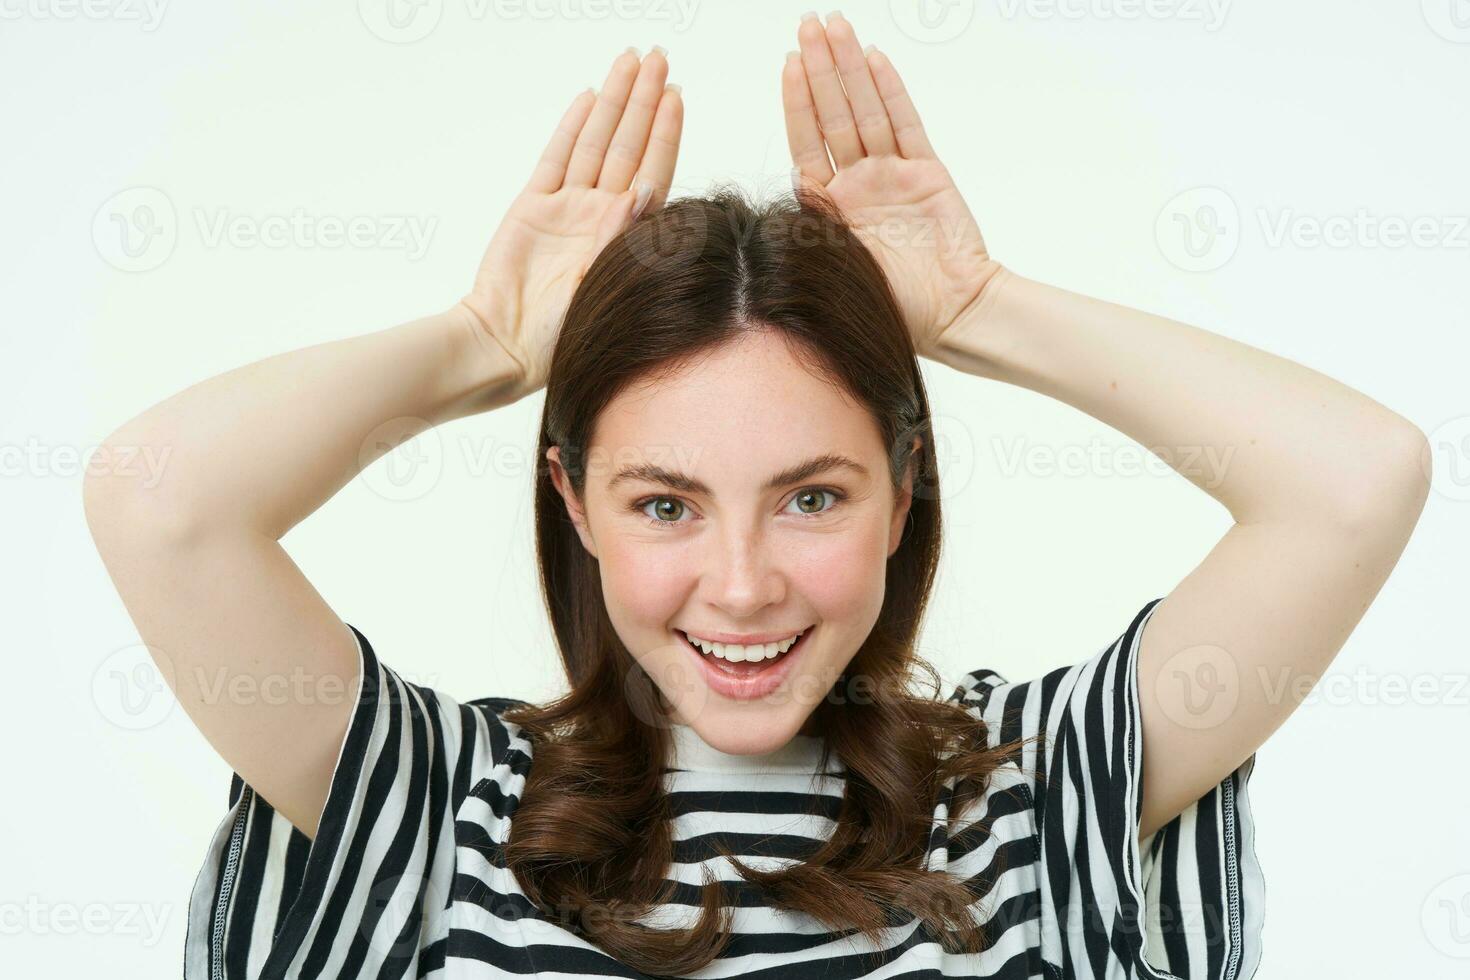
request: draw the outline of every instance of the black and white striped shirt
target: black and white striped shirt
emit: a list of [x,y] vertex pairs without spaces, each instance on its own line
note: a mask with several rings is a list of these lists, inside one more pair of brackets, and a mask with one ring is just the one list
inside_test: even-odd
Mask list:
[[[988,669],[967,674],[951,697],[986,722],[991,745],[1044,731],[1046,742],[995,773],[985,794],[951,822],[940,800],[927,864],[972,882],[989,944],[982,953],[948,954],[923,922],[890,927],[876,945],[853,930],[833,932],[806,915],[772,907],[710,848],[717,838],[755,867],[796,860],[830,832],[844,785],[840,759],[818,773],[819,740],[803,735],[769,756],[743,757],[720,753],[683,725],[674,727],[676,754],[665,775],[675,812],[674,901],[655,910],[648,925],[690,924],[696,918],[702,869],[707,866],[736,899],[731,942],[698,978],[1123,978],[1232,980],[1253,976],[1260,959],[1264,893],[1246,790],[1254,756],[1178,817],[1139,846],[1141,738],[1136,662],[1139,637],[1159,598],[1142,607],[1123,634],[1090,659],[1028,682],[1008,683]],[[185,980],[264,978],[641,977],[530,904],[500,858],[533,757],[533,745],[499,713],[517,702],[496,697],[458,703],[438,691],[406,682],[378,659],[366,638],[351,626],[360,646],[363,678],[315,841],[308,840],[235,775],[228,812],[215,832],[189,902]]]

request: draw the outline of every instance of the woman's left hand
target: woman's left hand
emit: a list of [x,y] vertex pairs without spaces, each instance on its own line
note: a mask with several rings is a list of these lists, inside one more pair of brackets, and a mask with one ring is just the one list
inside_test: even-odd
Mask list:
[[825,26],[813,16],[803,20],[798,30],[800,51],[789,54],[782,75],[782,92],[789,146],[804,190],[823,193],[844,212],[853,231],[871,251],[888,278],[919,354],[930,355],[945,330],[976,305],[985,287],[1000,267],[989,255],[976,222],[944,165],[937,158],[893,63],[875,49],[865,55],[849,22],[839,14],[832,14]]

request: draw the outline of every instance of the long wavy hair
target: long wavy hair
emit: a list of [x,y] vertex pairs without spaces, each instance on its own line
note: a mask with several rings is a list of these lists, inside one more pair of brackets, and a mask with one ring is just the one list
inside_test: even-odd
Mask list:
[[[874,628],[813,716],[824,739],[823,768],[834,751],[846,768],[844,795],[833,834],[802,862],[772,872],[750,868],[719,847],[735,869],[776,907],[806,913],[834,930],[858,930],[872,939],[884,928],[921,918],[951,951],[979,951],[984,930],[969,912],[978,897],[962,879],[926,867],[935,808],[946,796],[951,816],[980,796],[992,770],[1010,756],[1011,746],[987,751],[984,725],[963,707],[942,700],[939,673],[915,652],[915,637],[931,591],[940,550],[941,517],[929,406],[916,355],[885,275],[834,205],[805,193],[756,204],[741,190],[724,186],[705,196],[677,199],[633,223],[596,257],[568,306],[553,353],[536,455],[535,532],[543,594],[571,688],[548,704],[516,706],[502,714],[532,741],[534,755],[503,854],[530,902],[620,961],[650,975],[680,975],[696,971],[717,957],[728,940],[732,914],[706,867],[699,920],[690,928],[653,928],[637,920],[671,897],[671,811],[662,776],[671,744],[661,696],[617,636],[606,611],[597,562],[584,548],[548,473],[545,450],[556,444],[575,493],[585,500],[587,446],[599,413],[626,385],[642,383],[753,328],[778,330],[795,356],[842,387],[871,414],[889,448],[890,476],[896,493],[909,464],[914,465],[909,525],[887,565],[885,597]],[[927,675],[929,693],[912,693],[919,674]]]

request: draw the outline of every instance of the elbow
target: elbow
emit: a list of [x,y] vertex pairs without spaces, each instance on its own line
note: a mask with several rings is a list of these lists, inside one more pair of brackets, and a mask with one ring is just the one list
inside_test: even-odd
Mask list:
[[1417,523],[1428,497],[1432,478],[1432,447],[1424,432],[1416,424],[1403,420],[1362,448],[1365,477],[1360,487],[1348,488],[1337,516],[1342,523],[1355,533],[1392,532],[1407,535]]
[[140,451],[145,447],[115,445],[105,441],[87,468],[81,483],[81,501],[84,519],[95,544],[102,549],[132,542],[166,542],[187,539],[199,525],[190,517],[192,510],[182,498],[175,481],[165,479],[166,469],[159,456]]

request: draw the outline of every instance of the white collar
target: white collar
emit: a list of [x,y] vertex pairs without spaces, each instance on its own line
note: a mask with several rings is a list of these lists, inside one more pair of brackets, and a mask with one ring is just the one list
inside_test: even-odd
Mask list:
[[[781,773],[816,774],[825,740],[821,737],[796,734],[784,745],[768,753],[745,755],[726,753],[706,743],[691,726],[672,722],[670,726],[674,758],[670,767],[696,771],[740,774]],[[842,771],[842,764],[834,754],[828,762],[827,772]]]

